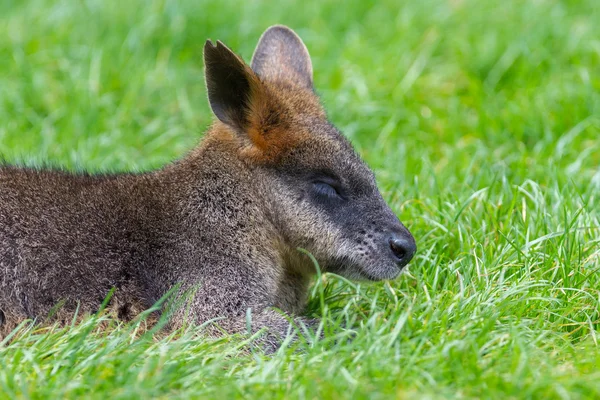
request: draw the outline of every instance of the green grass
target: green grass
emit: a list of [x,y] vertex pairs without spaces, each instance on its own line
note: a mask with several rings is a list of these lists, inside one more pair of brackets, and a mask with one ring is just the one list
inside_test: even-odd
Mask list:
[[325,328],[344,322],[356,331],[354,340],[303,345],[303,353],[286,348],[272,356],[244,353],[242,338],[201,339],[193,328],[168,338],[136,337],[134,324],[102,332],[93,318],[74,328],[45,331],[26,329],[12,344],[0,346],[0,397],[33,398],[232,398],[599,398],[600,394],[600,62],[600,4],[595,0],[486,1],[466,0],[305,2],[223,1],[3,0],[0,4],[0,153],[9,161],[37,165],[43,163],[95,170],[142,170],[159,166],[193,147],[211,120],[204,87],[201,48],[207,38],[222,40],[248,60],[261,32],[272,23],[285,23],[298,31],[312,53],[316,85],[333,121],[348,136],[375,171],[385,197],[415,236],[420,249],[408,272],[393,282],[357,286],[326,275],[311,300],[309,312],[325,316]]

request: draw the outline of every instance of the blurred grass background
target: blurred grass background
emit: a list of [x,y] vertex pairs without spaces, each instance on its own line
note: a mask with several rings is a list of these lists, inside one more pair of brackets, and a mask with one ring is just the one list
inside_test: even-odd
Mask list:
[[303,356],[286,350],[271,358],[237,355],[231,360],[231,343],[213,343],[186,336],[180,340],[131,341],[127,330],[92,336],[86,328],[28,333],[14,343],[1,349],[0,394],[26,398],[78,396],[128,398],[143,396],[245,396],[315,398],[378,397],[451,397],[596,398],[600,396],[600,353],[598,349],[600,268],[600,3],[595,0],[561,1],[435,0],[411,1],[200,1],[2,0],[0,4],[0,155],[10,162],[115,171],[152,169],[181,156],[196,144],[212,119],[205,95],[201,48],[206,39],[220,39],[249,61],[261,32],[274,23],[290,25],[303,38],[313,58],[316,85],[332,120],[352,141],[377,175],[385,197],[416,237],[420,251],[409,271],[396,282],[356,287],[328,277],[328,319],[350,319],[358,333],[351,343],[309,347]]

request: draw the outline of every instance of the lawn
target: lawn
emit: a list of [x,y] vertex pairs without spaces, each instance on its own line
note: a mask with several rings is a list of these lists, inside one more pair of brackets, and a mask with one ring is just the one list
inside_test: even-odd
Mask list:
[[286,398],[600,398],[600,3],[596,0],[565,1],[539,0],[310,1],[100,0],[4,0],[0,2],[0,155],[10,162],[102,171],[148,170],[180,157],[197,143],[212,119],[203,81],[202,46],[207,38],[220,39],[248,60],[262,31],[272,24],[283,23],[297,30],[312,54],[316,86],[333,122],[346,134],[374,170],[385,198],[414,235],[420,249],[407,272],[393,282],[359,285],[326,274],[315,286],[307,313],[324,317],[324,328],[344,323],[355,331],[353,340],[330,340],[283,349],[273,355],[244,352],[244,338],[205,339],[193,328],[168,336],[138,335],[135,325],[115,325],[103,331],[95,318],[69,329],[23,329],[10,344],[0,344],[0,398],[8,398]]

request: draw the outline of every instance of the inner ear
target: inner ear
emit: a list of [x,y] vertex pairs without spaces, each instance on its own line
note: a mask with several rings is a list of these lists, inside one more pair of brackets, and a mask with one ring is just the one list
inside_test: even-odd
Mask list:
[[205,73],[209,102],[212,110],[219,120],[239,131],[243,131],[247,126],[249,113],[252,106],[252,102],[259,94],[261,84],[252,70],[232,51],[219,41],[214,45],[208,40],[204,47]]
[[263,80],[285,82],[307,88],[312,89],[313,85],[313,76],[311,59],[306,47],[300,38],[294,31],[287,27],[279,25],[275,25],[266,30],[260,38],[252,59],[251,66],[254,72]]

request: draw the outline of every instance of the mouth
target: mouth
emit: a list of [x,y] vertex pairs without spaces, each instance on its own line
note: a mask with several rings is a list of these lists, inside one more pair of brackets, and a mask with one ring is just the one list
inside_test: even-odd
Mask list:
[[[387,266],[382,268],[382,265],[374,265],[366,266],[355,262],[348,257],[342,257],[331,264],[327,269],[327,271],[346,277],[353,280],[364,280],[373,282],[396,279],[401,273],[404,268],[399,266],[396,264]],[[376,270],[378,273],[371,272]]]
[[375,275],[371,273],[366,271],[363,269],[359,271],[364,277],[371,281],[378,281],[393,280],[397,278],[402,272],[403,268],[396,266],[392,267],[394,268],[387,269],[381,274]]

